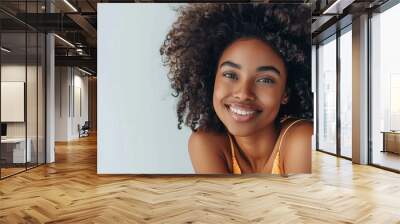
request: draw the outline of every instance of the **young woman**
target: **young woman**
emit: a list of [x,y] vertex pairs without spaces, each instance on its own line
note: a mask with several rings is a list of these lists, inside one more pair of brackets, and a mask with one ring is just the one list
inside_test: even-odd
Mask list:
[[177,110],[178,118],[178,129],[183,122],[193,130],[189,140],[189,153],[196,173],[268,173],[284,175],[294,173],[311,173],[311,157],[312,113],[311,74],[310,66],[311,40],[309,28],[310,9],[303,5],[238,4],[192,4],[179,8],[179,18],[173,25],[160,50],[166,64],[169,68],[169,76],[172,87],[179,98]]

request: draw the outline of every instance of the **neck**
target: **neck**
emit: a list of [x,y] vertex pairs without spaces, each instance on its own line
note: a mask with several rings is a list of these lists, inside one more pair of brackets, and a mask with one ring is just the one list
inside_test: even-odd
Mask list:
[[278,134],[277,135],[277,130],[274,124],[270,125],[261,131],[257,131],[257,133],[247,136],[234,136],[238,146],[239,146],[239,151],[241,155],[249,164],[254,171],[261,171],[264,169],[265,165],[270,157],[274,148]]

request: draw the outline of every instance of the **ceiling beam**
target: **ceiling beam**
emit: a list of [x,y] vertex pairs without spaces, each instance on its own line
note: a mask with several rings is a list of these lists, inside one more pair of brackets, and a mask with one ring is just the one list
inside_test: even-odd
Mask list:
[[97,36],[97,32],[96,28],[93,27],[87,20],[87,19],[80,14],[70,13],[72,14],[67,14],[67,16],[83,29],[83,30],[87,32],[88,35],[94,38]]
[[90,68],[95,71],[97,66],[97,62],[96,58],[88,56],[55,56],[55,65],[58,66],[81,66]]

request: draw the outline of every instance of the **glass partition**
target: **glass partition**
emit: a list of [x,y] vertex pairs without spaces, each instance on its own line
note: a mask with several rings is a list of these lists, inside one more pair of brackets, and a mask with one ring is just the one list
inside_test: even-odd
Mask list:
[[38,65],[37,67],[38,59],[38,51],[37,46],[38,36],[36,32],[28,32],[27,35],[27,83],[27,97],[26,101],[27,105],[26,109],[27,111],[27,150],[31,152],[30,155],[30,159],[27,164],[28,169],[37,165],[37,156],[38,158],[37,149],[37,139],[38,125],[37,127],[38,118],[37,120],[38,114],[38,101],[37,103],[38,93],[37,83],[38,75]]
[[317,141],[318,143],[317,148],[322,151],[336,154],[336,83],[336,36],[333,36],[319,45],[317,55],[318,53],[318,97],[317,101],[318,107],[318,131],[317,135],[318,137]]
[[26,32],[12,33],[3,33],[1,35],[1,45],[2,49],[1,56],[1,104],[0,108],[1,112],[2,135],[1,140],[1,174],[3,178],[25,170],[26,168],[26,162],[31,162],[31,152],[26,146],[26,103],[26,76],[27,72],[26,59],[27,54],[26,49]]
[[[12,13],[7,15],[0,11],[0,41],[1,51],[0,62],[1,70],[0,77],[1,102],[0,109],[1,133],[0,156],[0,177],[1,179],[37,166],[37,165],[45,163],[45,66],[46,55],[45,48],[46,43],[45,34],[31,26],[13,17]],[[16,16],[22,16],[26,13],[44,13],[44,1],[9,1],[0,3],[0,7],[6,7],[10,9],[15,9]]]

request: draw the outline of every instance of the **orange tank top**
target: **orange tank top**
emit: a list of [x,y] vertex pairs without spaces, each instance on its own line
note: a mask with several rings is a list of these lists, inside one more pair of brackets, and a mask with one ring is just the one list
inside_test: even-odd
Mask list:
[[[284,131],[282,135],[283,136],[279,136],[278,141],[279,141],[278,148],[275,159],[274,158],[271,174],[284,175],[284,171],[283,164],[281,168],[280,157],[280,151],[283,140],[285,135],[289,129],[289,128],[300,121],[305,120],[303,119],[300,119],[293,121]],[[228,134],[230,142],[231,147],[232,161],[232,173],[235,174],[241,174],[242,172],[240,167],[237,161],[235,154],[234,146],[232,138],[230,134]]]

